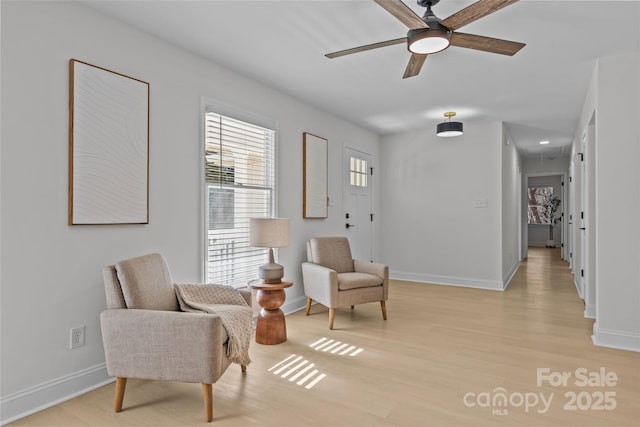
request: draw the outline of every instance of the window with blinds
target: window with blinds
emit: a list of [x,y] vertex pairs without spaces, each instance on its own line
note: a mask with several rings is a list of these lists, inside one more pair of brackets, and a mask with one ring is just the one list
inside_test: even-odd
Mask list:
[[237,287],[245,286],[248,281],[257,277],[258,267],[268,261],[268,249],[249,247],[249,219],[253,217],[273,217],[275,174],[274,167],[275,131],[207,111],[205,115],[205,168],[206,194],[205,213],[207,238],[206,259],[206,282],[230,285]]

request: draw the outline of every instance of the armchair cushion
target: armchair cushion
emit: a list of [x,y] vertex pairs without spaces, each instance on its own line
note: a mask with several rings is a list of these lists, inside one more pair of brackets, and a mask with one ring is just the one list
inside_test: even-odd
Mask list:
[[178,302],[175,294],[172,277],[168,267],[162,256],[156,253],[133,258],[116,263],[115,268],[117,275],[127,307],[131,309],[140,309],[170,311],[178,311]]
[[313,263],[322,265],[336,271],[337,273],[354,272],[354,264],[347,237],[324,237],[322,238],[313,238],[308,241],[307,248],[308,261]]
[[383,283],[383,278],[368,273],[352,272],[346,273],[338,273],[338,289],[341,291],[368,287],[381,286]]

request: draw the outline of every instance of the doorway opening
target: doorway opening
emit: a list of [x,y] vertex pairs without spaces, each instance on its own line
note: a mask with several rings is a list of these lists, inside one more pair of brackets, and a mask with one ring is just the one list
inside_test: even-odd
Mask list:
[[564,241],[563,232],[564,187],[564,175],[547,175],[543,176],[528,176],[526,193],[527,203],[527,247],[561,248],[561,253]]

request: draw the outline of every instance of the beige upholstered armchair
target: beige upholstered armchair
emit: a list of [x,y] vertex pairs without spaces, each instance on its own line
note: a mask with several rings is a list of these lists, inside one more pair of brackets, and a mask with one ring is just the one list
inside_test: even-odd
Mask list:
[[[227,355],[227,333],[222,324],[221,317],[215,314],[183,312],[179,310],[179,304],[170,271],[163,257],[159,254],[150,254],[119,262],[103,270],[106,294],[107,308],[100,316],[107,368],[109,375],[116,377],[115,412],[121,412],[127,378],[179,381],[201,383],[205,402],[205,416],[207,421],[211,421],[213,417],[212,386],[225,371],[232,361]],[[251,295],[249,291],[239,297],[239,302],[246,310],[251,301]],[[242,372],[246,372],[246,365],[241,365]],[[249,334],[252,327],[249,319]]]
[[329,308],[329,328],[333,329],[335,309],[350,306],[352,310],[356,304],[380,301],[383,318],[387,319],[385,302],[388,298],[388,265],[352,259],[349,242],[346,237],[319,237],[310,239],[307,243],[307,256],[308,262],[302,264],[303,281],[305,293],[307,297],[306,314],[309,316],[312,299]]

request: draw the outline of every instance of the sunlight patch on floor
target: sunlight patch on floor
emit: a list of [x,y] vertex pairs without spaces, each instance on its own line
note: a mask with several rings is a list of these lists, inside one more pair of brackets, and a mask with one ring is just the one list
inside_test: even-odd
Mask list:
[[305,389],[310,389],[326,377],[326,374],[320,372],[316,369],[314,369],[315,364],[295,354],[292,354],[269,369],[268,371],[283,378],[291,382],[296,382],[297,385],[301,386],[305,385]]
[[317,351],[321,351],[326,352],[333,354],[355,356],[362,352],[364,350],[361,348],[356,348],[356,346],[344,343],[324,337],[309,345],[312,348]]

